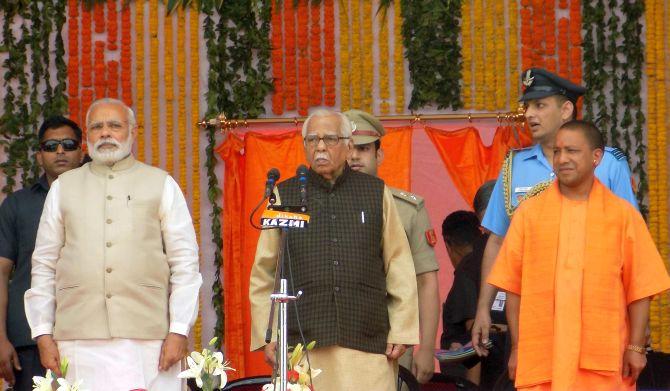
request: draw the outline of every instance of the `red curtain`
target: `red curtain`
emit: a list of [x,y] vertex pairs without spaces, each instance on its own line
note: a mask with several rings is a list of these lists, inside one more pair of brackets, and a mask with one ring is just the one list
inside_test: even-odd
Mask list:
[[436,148],[454,184],[467,203],[471,206],[475,194],[479,187],[487,180],[497,178],[506,154],[510,148],[520,148],[532,144],[532,139],[527,128],[523,128],[508,126],[501,126],[497,128],[491,146],[485,146],[482,141],[478,130],[473,127],[469,127],[453,131],[448,131],[426,126],[425,131]]
[[[248,132],[243,137],[232,134],[216,150],[225,164],[224,179],[222,231],[223,257],[222,275],[224,302],[224,340],[226,357],[237,370],[228,374],[232,378],[269,374],[271,369],[264,361],[262,352],[249,352],[251,323],[248,296],[250,270],[253,263],[259,232],[249,225],[249,214],[262,197],[267,171],[273,167],[279,169],[282,175],[280,181],[293,176],[298,165],[305,164],[302,137],[298,130],[280,133]],[[406,189],[410,188],[412,128],[390,129],[383,142],[386,158],[380,169],[380,176],[391,186]]]

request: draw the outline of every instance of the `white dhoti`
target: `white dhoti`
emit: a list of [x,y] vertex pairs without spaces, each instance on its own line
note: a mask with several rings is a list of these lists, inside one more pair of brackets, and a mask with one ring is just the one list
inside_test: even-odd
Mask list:
[[321,369],[321,373],[314,380],[314,391],[368,390],[373,391],[391,391],[396,390],[398,365],[397,360],[388,360],[384,354],[369,353],[337,346],[331,346],[322,348],[317,348],[310,351],[309,356],[312,368]]
[[182,380],[177,377],[181,369],[181,363],[177,363],[168,370],[160,373],[158,369],[162,340],[109,339],[111,340],[77,340],[57,341],[59,351],[61,359],[68,358],[69,366],[66,377],[68,381],[83,380],[82,388],[94,391],[125,391],[137,389],[142,389],[150,391],[180,391],[182,387]]

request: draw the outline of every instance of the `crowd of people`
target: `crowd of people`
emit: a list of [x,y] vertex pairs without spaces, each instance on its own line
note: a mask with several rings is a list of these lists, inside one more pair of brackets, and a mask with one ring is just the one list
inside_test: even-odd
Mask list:
[[[442,235],[454,272],[453,286],[442,304],[440,348],[455,351],[471,345],[478,355],[460,362],[439,365],[442,373],[466,379],[484,389],[632,389],[646,362],[649,303],[652,297],[670,288],[670,277],[638,210],[626,156],[619,150],[605,145],[600,131],[591,123],[577,119],[577,101],[586,89],[543,69],[533,68],[522,73],[524,113],[535,145],[508,153],[497,180],[483,183],[473,201],[474,211],[454,211],[442,221]],[[105,98],[92,103],[86,116],[86,141],[78,124],[59,116],[46,119],[38,132],[39,148],[35,156],[44,173],[36,184],[9,195],[0,208],[0,376],[17,390],[32,390],[32,376],[42,376],[46,368],[59,375],[61,356],[70,360],[67,378],[83,380],[89,390],[180,390],[180,360],[188,354],[188,333],[197,315],[198,294],[202,281],[198,266],[198,246],[187,204],[176,182],[166,172],[133,159],[132,149],[137,127],[133,111],[119,100]],[[277,205],[305,205],[311,218],[306,228],[288,231],[283,245],[279,229],[262,230],[250,276],[251,350],[263,351],[269,365],[277,367],[277,341],[265,341],[279,255],[283,254],[282,276],[290,279],[291,290],[303,294],[288,311],[288,344],[318,342],[309,353],[310,365],[323,371],[312,383],[315,390],[395,390],[399,364],[409,369],[421,384],[433,378],[441,299],[438,292],[437,238],[421,196],[387,186],[376,174],[385,157],[383,146],[384,126],[374,115],[358,110],[343,111],[315,110],[303,123],[304,152],[309,168],[305,178],[294,177],[277,184],[273,196]],[[91,160],[83,164],[82,142],[86,142]]]

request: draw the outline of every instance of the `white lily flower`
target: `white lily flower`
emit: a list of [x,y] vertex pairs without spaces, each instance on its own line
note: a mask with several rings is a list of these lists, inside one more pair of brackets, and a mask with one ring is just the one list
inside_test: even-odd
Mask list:
[[79,380],[75,381],[75,383],[71,385],[66,379],[62,378],[58,378],[57,381],[59,385],[59,386],[56,391],[83,391],[85,390],[80,389],[80,387],[83,381]]
[[[203,367],[206,361],[202,360],[198,363],[193,357],[193,353],[198,353],[193,351],[192,355],[187,357],[187,363],[190,368],[178,374],[178,378],[194,378],[198,387],[202,387],[203,385],[202,377],[203,373]],[[202,358],[202,356],[199,357]]]
[[53,378],[51,370],[47,370],[45,377],[38,376],[34,376],[32,380],[33,380],[33,391],[52,391],[52,384]]

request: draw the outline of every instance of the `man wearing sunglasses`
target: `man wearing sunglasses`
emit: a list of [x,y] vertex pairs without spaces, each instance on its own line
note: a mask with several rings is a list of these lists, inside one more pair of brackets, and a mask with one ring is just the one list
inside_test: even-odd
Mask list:
[[67,373],[68,380],[81,379],[85,388],[98,391],[139,389],[167,391],[181,390],[179,361],[187,354],[187,334],[197,315],[198,291],[202,281],[198,268],[198,250],[194,228],[184,196],[173,178],[163,171],[134,160],[131,152],[137,129],[134,113],[120,100],[104,98],[93,102],[86,115],[87,145],[92,161],[59,177],[53,184],[46,199],[32,258],[32,283],[25,296],[26,313],[33,337],[37,340],[42,364],[60,375],[59,360],[66,357],[71,364]]
[[45,198],[52,182],[61,174],[79,166],[82,158],[81,142],[82,132],[76,123],[62,116],[55,116],[45,119],[38,132],[39,148],[35,156],[44,173],[34,185],[10,194],[0,207],[0,377],[19,391],[32,389],[32,376],[44,376],[44,368],[40,365],[39,354],[35,343],[30,336],[30,329],[25,316],[23,296],[26,290],[30,287],[31,257],[34,247],[36,234]]
[[[323,371],[314,380],[314,389],[323,391],[364,389],[369,390],[390,390],[396,387],[398,360],[408,345],[418,344],[419,338],[416,280],[406,278],[415,274],[409,245],[390,191],[379,178],[351,170],[346,160],[353,148],[351,122],[344,114],[326,110],[319,110],[312,113],[304,123],[302,131],[306,159],[310,165],[306,178],[306,206],[311,217],[309,224],[305,229],[289,231],[286,248],[289,285],[294,292],[300,290],[304,293],[288,313],[288,344],[293,346],[302,341],[302,332],[306,342],[316,341],[316,347],[309,353],[310,365]],[[279,230],[263,230],[258,241],[255,261],[252,269],[249,290],[252,314],[251,349],[264,350],[267,362],[275,363],[276,342],[265,343],[265,336],[280,239]],[[277,202],[284,205],[302,205],[304,199],[300,190],[301,177],[289,178],[276,187]]]

